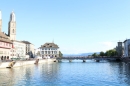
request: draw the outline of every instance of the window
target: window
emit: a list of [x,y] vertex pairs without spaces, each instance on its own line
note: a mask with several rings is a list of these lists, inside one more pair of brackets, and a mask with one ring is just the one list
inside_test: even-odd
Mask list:
[[57,51],[54,52],[57,54]]
[[3,51],[0,51],[0,54],[3,54]]
[[14,29],[12,31],[14,34]]

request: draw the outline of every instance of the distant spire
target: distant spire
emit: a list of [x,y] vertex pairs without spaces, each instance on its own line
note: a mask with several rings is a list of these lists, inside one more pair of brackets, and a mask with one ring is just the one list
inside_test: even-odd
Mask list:
[[13,10],[12,13],[10,15],[10,21],[15,21],[15,14]]
[[2,18],[2,13],[0,9],[0,21]]

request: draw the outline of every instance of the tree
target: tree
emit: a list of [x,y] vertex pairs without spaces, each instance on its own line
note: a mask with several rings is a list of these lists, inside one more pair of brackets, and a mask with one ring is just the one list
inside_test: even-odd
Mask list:
[[63,57],[63,53],[62,55],[61,51],[59,51],[59,57]]
[[99,55],[101,56],[105,56],[105,54],[102,50]]
[[117,54],[116,50],[115,49],[111,49],[111,50],[106,51],[105,55],[106,53],[106,56],[116,56]]
[[95,57],[99,55],[97,53],[93,53],[95,54],[93,54],[91,55]]

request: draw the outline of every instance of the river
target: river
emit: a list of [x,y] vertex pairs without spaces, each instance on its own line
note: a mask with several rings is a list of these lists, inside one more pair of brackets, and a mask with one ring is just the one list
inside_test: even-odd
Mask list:
[[42,63],[37,65],[29,65],[21,67],[17,67],[10,69],[0,69],[0,86],[130,86],[130,64],[128,64],[121,62],[106,62],[108,61],[97,62],[89,60],[88,60],[84,63],[81,61],[75,60],[71,62],[67,61],[63,61],[59,63],[55,62],[46,63]]

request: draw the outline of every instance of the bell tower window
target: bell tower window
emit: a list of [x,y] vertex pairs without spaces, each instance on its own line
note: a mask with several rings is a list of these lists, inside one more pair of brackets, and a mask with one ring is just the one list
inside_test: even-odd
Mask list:
[[14,33],[14,28],[12,32]]

